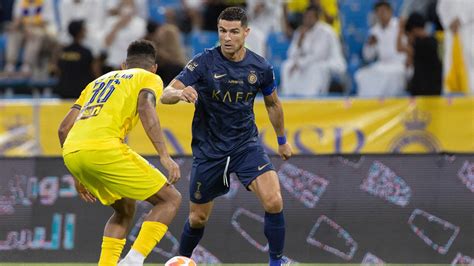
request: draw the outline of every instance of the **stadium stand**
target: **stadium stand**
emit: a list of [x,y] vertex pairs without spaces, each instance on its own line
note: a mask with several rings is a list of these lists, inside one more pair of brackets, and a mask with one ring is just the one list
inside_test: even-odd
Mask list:
[[274,66],[275,76],[278,85],[280,83],[280,74],[281,64],[287,57],[287,51],[290,45],[290,41],[284,33],[280,32],[271,32],[268,36],[266,42],[266,57],[269,62]]
[[5,62],[5,53],[7,38],[5,33],[0,33],[0,69],[3,69]]
[[215,46],[218,41],[218,36],[217,32],[211,31],[193,31],[191,34],[190,41],[191,45],[190,50],[191,48],[191,53],[193,56],[201,52],[206,48],[209,48]]
[[166,18],[166,9],[170,8],[174,9],[178,9],[181,6],[179,1],[171,0],[150,0],[148,1],[149,7],[149,19],[153,21],[162,24],[165,22]]
[[[364,64],[361,54],[363,45],[368,33],[370,23],[372,19],[371,14],[374,4],[377,0],[356,1],[350,0],[339,0],[339,4],[342,27],[342,37],[344,53],[345,53],[348,64],[348,74],[350,77],[351,83],[349,91],[350,91],[349,95],[354,95],[357,90],[354,80],[354,72]],[[398,11],[402,4],[402,0],[391,0],[390,3],[395,7],[395,14],[398,14]]]

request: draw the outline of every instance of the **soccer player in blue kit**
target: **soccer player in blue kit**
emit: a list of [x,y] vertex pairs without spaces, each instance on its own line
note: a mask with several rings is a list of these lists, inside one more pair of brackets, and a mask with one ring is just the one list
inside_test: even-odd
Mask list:
[[213,199],[229,192],[229,173],[235,173],[242,184],[249,190],[255,193],[265,210],[264,223],[264,232],[269,244],[270,266],[281,265],[286,260],[282,257],[285,235],[285,225],[283,211],[283,204],[278,176],[268,156],[258,142],[258,134],[253,109],[254,100],[258,92],[262,92],[268,114],[277,136],[279,146],[278,153],[285,160],[292,156],[292,148],[286,141],[282,106],[277,95],[273,68],[265,59],[244,47],[246,38],[250,31],[247,25],[247,17],[245,11],[238,7],[229,7],[223,11],[218,18],[218,27],[220,46],[208,49],[194,57],[181,72],[165,89],[161,99],[163,104],[172,104],[182,101],[196,104],[192,127],[193,136],[192,141],[193,160],[190,189],[190,212],[180,240],[180,255],[190,257],[203,235],[204,228],[213,208]]

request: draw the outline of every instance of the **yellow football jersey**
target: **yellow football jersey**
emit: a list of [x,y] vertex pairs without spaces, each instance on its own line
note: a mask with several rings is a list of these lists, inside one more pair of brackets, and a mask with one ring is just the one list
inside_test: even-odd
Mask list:
[[163,90],[163,82],[159,76],[143,69],[136,68],[132,69],[108,72],[87,85],[74,105],[80,106],[80,114],[72,128],[69,132],[63,147],[63,155],[79,150],[99,150],[108,149],[120,146],[123,142],[125,137],[136,124],[139,118],[137,110],[138,96],[140,91],[144,89],[149,90],[154,93],[157,101],[162,94]]

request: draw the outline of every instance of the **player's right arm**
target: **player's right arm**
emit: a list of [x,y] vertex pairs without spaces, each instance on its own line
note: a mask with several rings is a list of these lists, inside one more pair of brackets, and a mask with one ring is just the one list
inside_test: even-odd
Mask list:
[[179,167],[177,163],[172,160],[168,152],[165,144],[165,140],[160,124],[159,119],[155,110],[156,106],[156,101],[155,94],[149,90],[145,89],[140,91],[138,98],[138,105],[137,110],[144,129],[148,136],[158,153],[160,157],[160,163],[167,169],[168,173],[168,181],[172,184],[178,181],[181,176]]
[[69,111],[66,116],[61,123],[58,130],[58,134],[60,142],[61,147],[63,147],[63,145],[66,139],[69,132],[73,126],[76,120],[80,113],[80,111],[85,102],[85,98],[87,93],[87,89],[90,87],[90,83],[81,93],[80,97],[79,97]]
[[[61,148],[63,145],[69,132],[73,126],[78,116],[79,116],[81,107],[75,103],[61,123],[58,132]],[[74,177],[73,177],[76,190],[79,194],[80,198],[87,202],[91,203],[96,201],[96,198]]]
[[209,52],[204,52],[204,53],[196,55],[183,69],[176,78],[171,81],[169,85],[165,88],[162,95],[160,99],[161,103],[166,104],[174,104],[180,101],[191,103],[195,103],[198,98],[198,93],[191,85],[195,84],[204,77],[207,72],[206,69],[206,64],[204,58]]
[[[82,92],[79,98],[71,108],[61,123],[58,130],[58,134],[60,142],[62,148],[69,132],[72,128],[77,118],[80,114],[81,107],[84,103],[87,88],[82,91]],[[91,203],[96,201],[96,198],[74,177],[73,177],[75,185],[76,190],[81,198],[85,201]]]
[[164,90],[162,95],[160,99],[161,103],[166,104],[175,104],[180,101],[191,103],[195,103],[197,99],[198,95],[195,89],[191,86],[186,86],[180,81],[174,78],[170,83]]

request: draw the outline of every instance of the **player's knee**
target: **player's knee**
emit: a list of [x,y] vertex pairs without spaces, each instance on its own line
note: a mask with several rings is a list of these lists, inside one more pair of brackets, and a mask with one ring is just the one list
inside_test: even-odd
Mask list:
[[116,215],[123,219],[132,219],[135,213],[135,201],[131,201],[122,205],[120,208],[116,209],[115,210]]
[[191,212],[189,216],[189,222],[191,227],[196,228],[201,228],[205,226],[208,220],[208,216],[205,213],[201,212]]
[[283,207],[283,201],[280,193],[274,193],[266,198],[263,203],[265,211],[271,213],[278,213],[282,211]]

